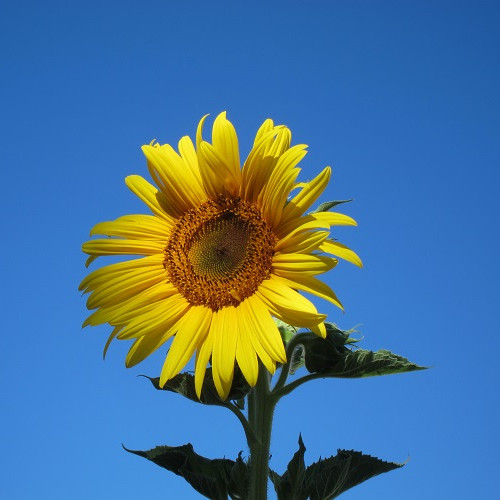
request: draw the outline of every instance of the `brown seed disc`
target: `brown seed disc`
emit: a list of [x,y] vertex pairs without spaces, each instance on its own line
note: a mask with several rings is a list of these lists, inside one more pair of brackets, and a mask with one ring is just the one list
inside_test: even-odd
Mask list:
[[270,276],[276,238],[263,218],[261,213],[255,205],[236,198],[220,197],[214,200],[210,200],[180,217],[171,232],[165,251],[164,265],[170,281],[192,305],[204,305],[216,311],[226,306],[236,306],[246,298],[254,294],[260,284]]

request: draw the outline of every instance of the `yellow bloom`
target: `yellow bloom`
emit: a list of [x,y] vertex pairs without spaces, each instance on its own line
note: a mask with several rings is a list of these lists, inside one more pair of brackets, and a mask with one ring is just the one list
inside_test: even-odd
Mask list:
[[160,377],[160,385],[180,372],[195,352],[195,385],[199,397],[210,357],[215,385],[220,396],[226,398],[232,383],[235,360],[250,386],[257,382],[259,359],[272,374],[277,364],[287,361],[284,346],[273,316],[297,327],[306,327],[325,337],[324,314],[296,290],[308,292],[342,307],[334,292],[315,276],[333,268],[337,263],[333,255],[361,266],[360,258],[345,246],[329,238],[330,227],[336,225],[357,225],[353,219],[345,215],[329,212],[304,215],[328,184],[331,170],[327,167],[309,183],[297,183],[298,164],[306,153],[306,145],[290,146],[291,134],[289,129],[268,119],[258,130],[251,152],[241,168],[236,131],[223,112],[214,120],[211,144],[202,139],[203,117],[197,129],[196,149],[188,136],[179,140],[179,154],[170,146],[152,143],[143,147],[150,173],[159,190],[140,176],[128,176],[125,183],[152,211],[154,215],[129,215],[98,224],[91,231],[91,235],[106,235],[106,239],[93,239],[83,244],[83,251],[90,255],[87,265],[100,255],[136,255],[142,257],[102,267],[90,273],[81,283],[80,289],[89,294],[87,307],[94,310],[83,326],[108,323],[114,327],[104,351],[114,338],[135,340],[125,360],[128,367],[137,364],[173,337]]

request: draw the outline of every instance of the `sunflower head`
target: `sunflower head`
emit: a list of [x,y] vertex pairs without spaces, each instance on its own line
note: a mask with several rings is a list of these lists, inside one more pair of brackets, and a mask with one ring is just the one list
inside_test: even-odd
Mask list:
[[79,289],[89,294],[87,306],[94,311],[83,325],[109,324],[114,328],[104,350],[114,338],[134,340],[125,361],[127,366],[134,366],[173,337],[161,372],[160,385],[179,373],[194,354],[196,392],[200,395],[207,365],[211,359],[213,378],[219,395],[225,400],[230,390],[236,362],[250,386],[256,385],[259,361],[273,374],[277,363],[286,362],[285,347],[273,317],[296,327],[305,327],[325,337],[324,315],[298,291],[311,293],[342,307],[334,292],[316,277],[334,267],[339,257],[361,266],[361,261],[354,252],[330,237],[332,225],[356,225],[352,217],[332,212],[304,214],[317,199],[329,181],[330,167],[326,168],[310,182],[298,184],[299,163],[306,153],[306,145],[291,146],[290,130],[268,119],[260,126],[247,159],[240,165],[238,141],[234,127],[223,112],[214,120],[211,143],[204,140],[202,133],[205,116],[197,128],[196,147],[188,136],[180,139],[177,152],[169,145],[150,144],[142,147],[155,186],[139,176],[126,177],[127,186],[151,209],[152,214],[129,215],[95,225],[90,234],[107,236],[84,242],[83,251],[89,255],[88,263],[103,255],[130,255],[136,257],[92,271],[82,282]]

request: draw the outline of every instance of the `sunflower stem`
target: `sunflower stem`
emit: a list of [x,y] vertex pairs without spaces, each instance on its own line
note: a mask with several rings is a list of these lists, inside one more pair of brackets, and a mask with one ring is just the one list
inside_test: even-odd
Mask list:
[[295,348],[301,343],[304,335],[300,334],[296,334],[288,343],[286,349],[286,354],[287,362],[281,366],[281,371],[277,382],[272,390],[273,394],[276,394],[282,389],[286,382],[290,373],[291,365]]
[[261,364],[258,380],[256,385],[249,395],[248,401],[249,423],[254,432],[255,440],[249,441],[250,455],[250,469],[249,500],[266,500],[269,474],[269,466],[270,446],[273,414],[277,399],[273,397],[270,391],[270,374]]
[[254,431],[247,420],[244,415],[235,404],[229,403],[226,406],[239,420],[244,430],[247,441],[249,443],[256,440],[255,436]]
[[278,400],[282,397],[287,395],[300,386],[308,381],[317,379],[326,378],[325,374],[321,373],[314,373],[304,376],[303,376],[296,380],[286,385],[275,392],[275,396]]

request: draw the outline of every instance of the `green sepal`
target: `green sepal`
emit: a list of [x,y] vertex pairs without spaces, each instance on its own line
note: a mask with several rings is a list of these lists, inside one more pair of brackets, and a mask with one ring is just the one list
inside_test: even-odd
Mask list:
[[276,318],[273,318],[277,326],[280,333],[285,346],[289,343],[292,338],[296,335],[297,331],[295,327],[288,324],[287,323]]
[[333,366],[351,351],[345,346],[357,342],[357,339],[350,339],[350,333],[353,331],[342,331],[334,324],[325,322],[327,334],[325,340],[310,331],[300,335],[303,336],[302,342],[304,346],[305,352],[304,356],[306,369],[310,372],[322,372],[327,370]]
[[306,468],[304,462],[305,447],[299,435],[299,448],[290,462],[285,473],[281,476],[271,469],[269,475],[276,491],[278,500],[331,500],[347,490],[376,475],[402,467],[404,464],[383,461],[377,458],[355,451],[339,450],[336,456],[319,460]]
[[227,400],[221,399],[216,390],[212,375],[212,368],[208,367],[206,371],[201,393],[199,399],[196,393],[195,387],[194,376],[188,372],[181,373],[166,382],[162,389],[159,384],[159,377],[153,378],[147,377],[156,389],[160,390],[164,390],[177,393],[195,402],[208,405],[227,406],[229,400],[238,400],[238,407],[244,406],[244,399],[251,388],[240,371],[236,366],[234,374],[233,381]]
[[325,212],[340,204],[347,203],[353,201],[352,199],[347,199],[349,200],[339,200],[326,202],[322,203],[314,210],[310,212],[309,213],[309,214],[313,214],[321,212]]
[[233,499],[246,498],[248,490],[248,467],[241,457],[241,452],[236,461],[228,459],[208,459],[195,453],[192,444],[187,444],[178,447],[160,446],[147,451],[131,450],[124,447],[126,451],[148,459],[158,465],[182,477],[198,492],[204,496],[213,500],[227,500],[228,495]]

